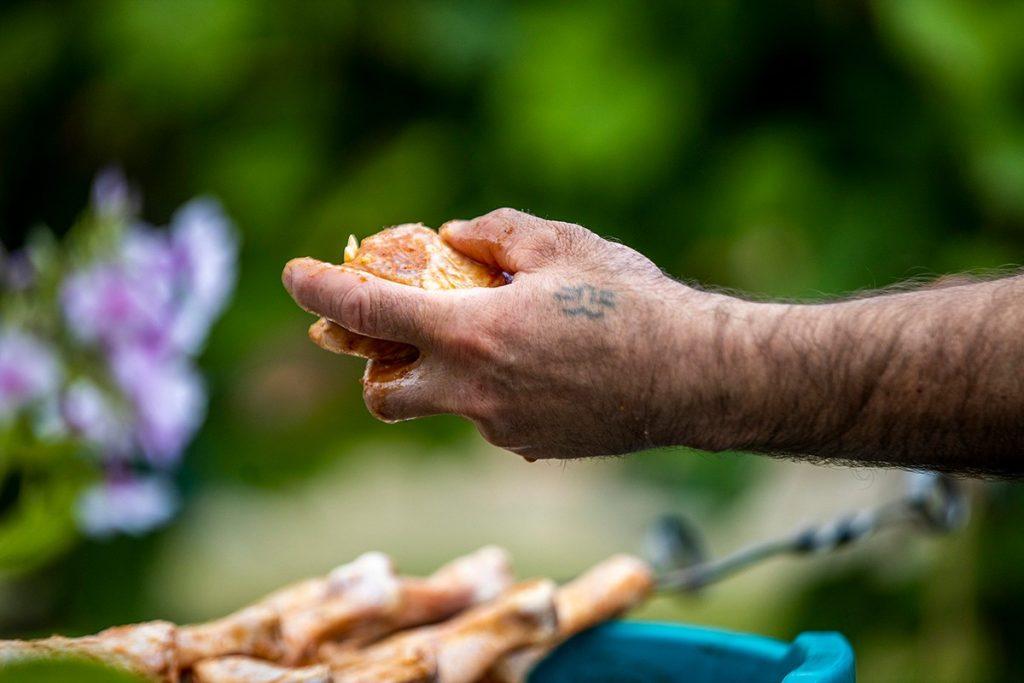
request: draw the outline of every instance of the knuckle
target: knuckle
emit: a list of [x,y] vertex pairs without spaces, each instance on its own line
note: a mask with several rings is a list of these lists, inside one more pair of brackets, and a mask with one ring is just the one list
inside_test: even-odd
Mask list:
[[508,226],[518,223],[525,214],[515,209],[508,207],[502,207],[489,212],[488,217],[495,223]]
[[561,222],[554,222],[551,237],[554,248],[560,253],[571,255],[583,255],[589,252],[592,233],[579,225]]
[[373,300],[367,286],[354,286],[342,293],[338,307],[340,320],[336,321],[346,327],[357,332],[362,332],[368,329],[373,325],[375,316]]
[[484,231],[491,234],[495,239],[503,239],[513,237],[521,225],[526,214],[511,208],[503,207],[494,210],[483,216],[479,221],[479,227]]

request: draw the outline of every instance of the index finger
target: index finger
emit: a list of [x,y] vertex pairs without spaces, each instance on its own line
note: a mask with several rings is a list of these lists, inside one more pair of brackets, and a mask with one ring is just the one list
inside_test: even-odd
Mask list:
[[351,331],[375,338],[411,343],[420,347],[428,345],[436,338],[436,332],[448,321],[452,309],[451,292],[430,292],[413,286],[390,282],[367,273],[353,271],[340,266],[305,257],[288,261],[282,276],[283,284],[298,305],[308,311],[324,317]]
[[468,221],[451,221],[442,226],[440,234],[450,246],[478,261],[499,268],[511,274],[538,269],[561,256],[583,250],[594,236],[591,232],[577,225],[543,219],[514,209],[502,208]]

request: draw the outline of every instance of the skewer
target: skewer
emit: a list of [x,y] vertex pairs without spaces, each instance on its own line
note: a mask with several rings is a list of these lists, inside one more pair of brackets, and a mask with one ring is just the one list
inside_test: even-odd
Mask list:
[[616,555],[598,564],[559,588],[555,598],[558,627],[557,632],[544,643],[510,653],[496,662],[483,679],[487,683],[520,683],[526,680],[530,672],[555,646],[577,633],[621,615],[648,597],[654,585],[654,577],[648,563],[628,555]]
[[337,653],[325,648],[320,651],[326,655],[324,663],[298,668],[289,668],[246,657],[231,657],[202,661],[195,666],[194,676],[197,683],[240,683],[244,681],[263,681],[277,683],[368,683],[382,681],[393,683],[471,683],[479,679],[496,660],[509,651],[549,639],[556,631],[554,600],[554,584],[547,580],[535,580],[520,583],[491,602],[475,607],[448,621],[403,632],[360,650],[341,649]]
[[[923,472],[912,479],[910,489],[904,497],[878,506],[841,516],[828,523],[807,527],[787,536],[754,544],[721,558],[695,562],[688,566],[659,566],[658,590],[678,592],[694,592],[768,559],[782,555],[807,555],[831,552],[867,538],[885,529],[907,525],[937,533],[947,532],[960,528],[966,523],[969,511],[965,494],[960,484],[949,476]],[[651,541],[654,555],[666,555],[658,549],[666,547],[698,548],[702,545],[694,537],[691,525],[676,523],[660,524]]]

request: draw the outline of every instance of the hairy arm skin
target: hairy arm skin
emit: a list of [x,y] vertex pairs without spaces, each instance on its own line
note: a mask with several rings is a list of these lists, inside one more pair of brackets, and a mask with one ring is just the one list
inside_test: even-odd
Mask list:
[[293,259],[282,274],[285,286],[301,307],[362,335],[414,344],[420,351],[418,365],[399,384],[363,384],[364,399],[373,414],[390,422],[439,413],[456,413],[474,422],[486,440],[529,459],[621,454],[658,446],[688,446],[708,450],[743,450],[808,458],[1008,476],[1024,475],[1024,342],[1024,276],[823,304],[760,303],[693,288],[669,278],[643,255],[572,224],[545,220],[509,209],[500,209],[479,218],[446,224],[441,236],[459,251],[513,275],[512,284],[498,288],[431,292],[350,273],[311,259]]
[[956,472],[1014,476],[1024,472],[1024,341],[1024,278],[1020,277],[816,305],[751,303],[722,297],[713,306],[717,329],[713,364],[718,378],[709,382],[705,403],[718,401],[733,425],[729,426],[705,418],[689,425],[665,416],[668,441],[691,441],[711,450],[724,448],[820,457],[877,464],[932,468]]

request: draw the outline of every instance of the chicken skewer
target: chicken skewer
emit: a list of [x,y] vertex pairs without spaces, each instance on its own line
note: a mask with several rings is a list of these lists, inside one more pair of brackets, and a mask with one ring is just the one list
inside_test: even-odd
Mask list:
[[278,659],[282,654],[281,629],[280,615],[275,611],[262,605],[254,605],[217,620],[201,624],[178,627],[176,635],[177,665],[180,669],[187,669],[198,660],[230,654],[245,654],[267,659]]
[[149,681],[174,683],[178,681],[178,669],[176,638],[177,627],[170,622],[155,621],[133,625],[111,628],[94,635],[77,638],[69,638],[58,636],[32,641],[0,641],[0,669],[19,662],[47,658],[75,658],[89,660],[131,673]]
[[489,683],[521,683],[526,680],[531,670],[559,643],[575,634],[620,615],[648,597],[654,587],[654,576],[648,565],[638,558],[627,555],[616,555],[600,563],[559,589],[555,598],[558,620],[558,633],[543,644],[511,653],[496,663],[487,674],[485,680]]
[[347,635],[356,643],[366,643],[402,628],[442,620],[476,603],[492,599],[512,583],[508,553],[496,547],[486,547],[446,565],[427,578],[398,578],[389,559],[379,553],[368,553],[322,577],[304,581],[271,594],[254,605],[214,622],[179,627],[167,622],[153,622],[115,628],[81,638],[56,637],[33,641],[0,641],[0,665],[28,659],[58,656],[76,656],[102,662],[116,668],[138,674],[149,680],[175,682],[181,672],[201,660],[232,655],[247,655],[264,659],[299,662],[315,651],[316,646],[330,636]]
[[361,650],[342,649],[334,653],[322,647],[321,652],[331,656],[323,664],[291,669],[244,657],[230,657],[200,662],[193,671],[197,683],[240,683],[244,681],[262,681],[269,683],[366,683],[381,681],[396,683],[470,683],[480,678],[495,661],[504,654],[518,648],[550,639],[557,631],[554,602],[555,586],[549,580],[535,580],[519,584],[492,602],[475,607],[446,622],[403,632]]
[[389,558],[378,553],[369,553],[334,571],[320,582],[304,582],[277,592],[259,603],[277,610],[281,617],[284,664],[308,662],[321,642],[344,638],[350,648],[367,643],[400,629],[442,620],[474,604],[492,599],[511,584],[512,575],[509,557],[503,549],[490,546],[448,563],[428,578],[398,578]]

